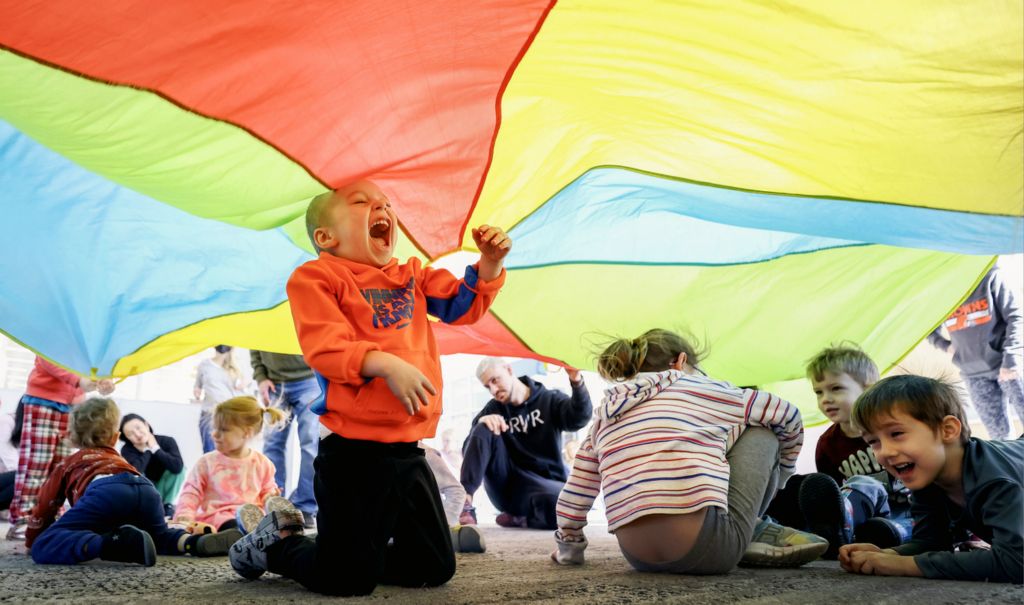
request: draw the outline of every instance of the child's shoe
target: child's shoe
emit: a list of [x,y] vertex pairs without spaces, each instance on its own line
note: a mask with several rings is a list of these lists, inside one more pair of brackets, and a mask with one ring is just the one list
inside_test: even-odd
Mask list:
[[856,541],[859,542],[873,544],[883,549],[890,548],[897,546],[904,542],[903,532],[900,526],[894,522],[888,519],[880,517],[872,517],[856,528]]
[[26,538],[27,523],[21,522],[17,522],[10,526],[6,534],[6,540],[11,541],[24,542]]
[[265,515],[264,511],[259,507],[253,504],[247,503],[239,507],[236,512],[235,519],[239,530],[243,535],[249,533],[258,525]]
[[506,512],[502,512],[497,515],[495,520],[496,524],[502,527],[515,528],[527,528],[527,518],[524,516],[516,516]]
[[298,534],[303,533],[303,522],[301,514],[296,510],[297,515],[287,511],[275,511],[265,516],[255,528],[232,545],[229,550],[229,559],[234,570],[243,577],[249,579],[256,579],[267,571],[267,565],[266,548],[282,539],[279,531],[288,530]]
[[754,530],[752,540],[739,563],[751,566],[772,567],[797,567],[817,559],[828,549],[829,543],[819,536],[784,526],[762,519]]
[[222,556],[228,554],[230,547],[236,542],[244,536],[239,529],[231,528],[219,532],[200,536],[196,542],[196,547],[193,554],[198,557],[205,557]]
[[847,499],[843,497],[838,484],[831,476],[821,473],[813,473],[805,477],[799,489],[799,505],[809,531],[826,539],[829,545],[822,558],[834,560],[838,557],[839,547],[852,541],[852,510],[849,509]]
[[265,500],[263,508],[264,508],[266,514],[277,511],[295,509],[294,505],[287,498],[280,496],[270,496]]
[[303,519],[303,527],[306,529],[315,529],[315,515],[299,511],[289,499],[279,496],[271,496],[264,502],[264,507],[267,514],[277,511],[286,511],[289,515],[297,514],[301,515]]
[[481,553],[485,552],[486,548],[484,537],[480,529],[475,526],[467,526],[457,525],[450,528],[452,541],[455,552],[470,553]]
[[122,525],[116,531],[103,535],[100,551],[100,559],[110,561],[138,563],[147,567],[155,565],[156,561],[156,550],[154,541],[148,533],[132,525]]
[[466,502],[459,517],[459,525],[466,526],[476,525],[477,523],[476,509],[468,502]]

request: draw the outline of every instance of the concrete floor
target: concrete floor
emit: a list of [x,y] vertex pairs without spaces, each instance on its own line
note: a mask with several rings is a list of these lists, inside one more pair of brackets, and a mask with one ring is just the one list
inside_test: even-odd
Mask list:
[[[633,571],[619,553],[614,539],[601,527],[592,528],[586,566],[569,568],[556,566],[546,558],[554,546],[550,532],[483,527],[489,546],[485,554],[459,555],[457,575],[444,587],[422,590],[381,587],[370,597],[349,599],[345,602],[474,604],[549,603],[739,603],[930,603],[1024,603],[1024,588],[1008,585],[857,576],[844,573],[835,562],[818,561],[796,570],[738,569],[724,576],[696,577],[643,574]],[[154,568],[97,561],[77,566],[37,566],[25,554],[19,554],[17,544],[0,540],[0,603],[288,603],[326,600],[279,576],[268,575],[258,581],[245,581],[234,574],[225,558],[201,559],[162,557]],[[7,525],[0,522],[0,531],[6,533]]]

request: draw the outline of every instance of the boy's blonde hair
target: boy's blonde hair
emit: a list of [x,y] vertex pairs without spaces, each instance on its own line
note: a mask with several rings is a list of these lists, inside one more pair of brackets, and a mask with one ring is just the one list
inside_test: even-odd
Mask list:
[[278,408],[261,406],[253,396],[238,396],[222,402],[215,407],[213,414],[214,426],[221,426],[236,427],[258,433],[264,428],[264,414],[271,416],[268,424],[279,429],[283,427],[283,421],[287,419],[287,415]]
[[849,342],[844,342],[837,345],[831,345],[810,359],[806,368],[806,376],[813,381],[819,381],[823,380],[825,372],[837,373],[846,373],[863,387],[867,388],[879,381],[880,376],[877,366],[865,352],[856,344]]
[[120,412],[117,405],[112,399],[104,398],[91,398],[80,404],[73,406],[68,423],[69,440],[74,446],[84,448],[93,448],[111,445],[119,431]]
[[688,364],[697,368],[705,356],[705,352],[700,346],[692,344],[695,340],[692,336],[684,337],[670,331],[661,329],[651,329],[635,339],[620,338],[612,341],[598,357],[598,371],[604,379],[613,381],[630,379],[640,372],[663,371],[669,368],[671,363],[681,352],[686,354]]
[[892,415],[895,409],[905,413],[929,426],[934,431],[938,431],[945,417],[952,416],[958,419],[962,426],[960,437],[961,443],[966,444],[970,436],[970,429],[967,421],[961,396],[957,388],[948,381],[913,375],[898,375],[888,377],[876,383],[859,396],[852,410],[851,417],[852,422],[863,431],[871,433],[878,418]]

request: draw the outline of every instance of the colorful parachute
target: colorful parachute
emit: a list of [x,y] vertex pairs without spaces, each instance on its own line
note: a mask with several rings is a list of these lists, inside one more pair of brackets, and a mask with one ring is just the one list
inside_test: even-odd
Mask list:
[[370,177],[392,196],[406,236],[399,253],[458,267],[473,249],[467,226],[503,225],[515,239],[507,285],[486,321],[469,329],[438,328],[444,350],[544,357],[590,367],[592,335],[637,333],[652,326],[688,329],[711,343],[710,371],[740,384],[763,384],[800,376],[804,360],[829,341],[854,339],[886,367],[899,359],[958,303],[998,254],[1024,251],[1024,142],[1022,4],[919,0],[865,6],[861,3],[531,1],[382,3],[369,1],[277,3],[124,0],[102,7],[82,2],[2,0],[0,7],[0,178],[0,330],[73,371],[122,376],[152,369],[218,342],[278,351],[298,351],[283,288],[291,269],[311,256],[300,219],[310,197],[358,177]]

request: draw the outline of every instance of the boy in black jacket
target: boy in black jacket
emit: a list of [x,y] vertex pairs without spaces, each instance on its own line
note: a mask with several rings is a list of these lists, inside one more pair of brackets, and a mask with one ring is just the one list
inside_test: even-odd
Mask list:
[[[853,421],[864,429],[864,437],[881,464],[912,491],[912,513],[915,522],[911,541],[886,551],[869,544],[849,544],[840,549],[840,563],[847,571],[866,574],[920,576],[932,578],[1024,583],[1024,477],[1024,441],[987,441],[971,438],[959,397],[952,386],[930,378],[908,375],[885,378],[859,397],[853,412]],[[991,544],[991,550],[952,552],[956,543],[965,539],[967,530]]]

